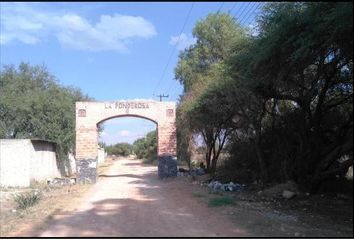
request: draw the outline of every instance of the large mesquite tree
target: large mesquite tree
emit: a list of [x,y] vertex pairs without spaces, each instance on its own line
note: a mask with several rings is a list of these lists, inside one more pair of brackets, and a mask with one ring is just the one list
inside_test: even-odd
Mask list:
[[78,89],[60,86],[54,76],[49,73],[45,66],[32,66],[22,62],[17,69],[13,66],[8,65],[3,67],[0,73],[0,138],[38,138],[53,141],[57,143],[57,153],[62,164],[68,163],[67,158],[68,151],[74,151],[75,133],[75,102],[89,100],[89,97],[85,95]]
[[184,91],[181,103],[178,110],[180,114],[179,121],[184,122],[188,122],[189,133],[185,133],[186,138],[190,139],[190,133],[202,135],[206,149],[205,158],[207,170],[212,172],[215,171],[217,160],[224,145],[233,128],[230,122],[233,114],[217,90],[218,85],[227,79],[225,68],[225,61],[229,58],[232,51],[242,45],[246,37],[245,31],[235,21],[229,14],[209,14],[205,19],[198,22],[193,30],[193,35],[197,40],[195,44],[186,49],[180,54],[178,63],[175,69],[175,78],[182,83],[184,87]]
[[[286,156],[290,172],[290,177],[305,185],[311,183],[311,190],[315,191],[322,180],[332,175],[337,174],[345,168],[339,166],[337,171],[332,170],[341,157],[346,160],[345,166],[352,164],[353,146],[352,134],[353,128],[353,109],[352,105],[353,95],[353,26],[352,3],[276,3],[268,4],[259,22],[259,33],[244,52],[234,57],[232,66],[235,81],[242,79],[247,82],[247,86],[254,94],[272,105],[268,113],[272,125],[262,124],[260,133],[264,140],[259,144],[263,145],[261,151],[265,152],[273,144],[277,143],[288,147],[283,147],[278,155]],[[269,162],[278,156],[268,153]]]

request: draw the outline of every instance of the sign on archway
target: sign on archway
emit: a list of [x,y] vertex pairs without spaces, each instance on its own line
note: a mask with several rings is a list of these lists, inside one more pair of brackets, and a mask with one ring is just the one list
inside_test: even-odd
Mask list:
[[121,100],[123,101],[103,102],[76,102],[76,151],[77,183],[92,183],[96,182],[97,168],[98,144],[98,125],[104,121],[112,118],[128,116],[138,117],[150,120],[157,124],[157,129],[158,156],[159,160],[158,171],[160,177],[174,176],[177,174],[176,157],[176,139],[175,112],[176,106],[175,102],[161,102],[150,100]]

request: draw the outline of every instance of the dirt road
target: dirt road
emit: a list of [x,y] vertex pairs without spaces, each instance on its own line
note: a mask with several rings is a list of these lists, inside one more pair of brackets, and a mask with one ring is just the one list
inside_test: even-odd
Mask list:
[[191,193],[185,190],[182,183],[173,179],[163,180],[157,179],[157,167],[143,165],[137,160],[124,159],[115,162],[107,172],[99,177],[99,181],[85,196],[81,204],[72,211],[60,211],[47,221],[47,230],[33,234],[42,237],[165,237],[232,237],[249,236],[245,230],[237,227],[225,216],[199,202]]

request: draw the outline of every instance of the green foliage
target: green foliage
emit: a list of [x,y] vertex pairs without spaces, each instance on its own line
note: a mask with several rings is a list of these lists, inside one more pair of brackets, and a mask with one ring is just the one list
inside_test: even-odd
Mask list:
[[[229,179],[242,179],[246,181],[279,182],[294,180],[308,190],[315,192],[322,181],[345,175],[346,171],[353,161],[353,34],[353,4],[348,2],[333,3],[315,2],[302,3],[267,3],[258,21],[257,34],[252,36],[235,24],[230,24],[233,20],[225,14],[212,14],[198,23],[193,32],[198,42],[182,52],[175,71],[176,79],[184,85],[184,92],[178,109],[181,116],[177,120],[182,122],[192,134],[203,134],[206,152],[206,163],[218,155],[218,146],[223,146],[219,140],[228,132],[225,143],[232,156],[222,169],[241,176]],[[347,160],[341,163],[336,160],[345,156]]]
[[33,190],[33,191],[16,194],[14,197],[14,201],[16,202],[18,210],[19,209],[25,209],[34,205],[39,202],[39,201],[41,198],[41,193]]
[[67,161],[67,153],[74,150],[75,128],[75,101],[86,101],[90,99],[76,88],[60,86],[54,76],[49,73],[45,66],[32,66],[22,62],[17,69],[13,66],[7,65],[3,67],[0,73],[0,138],[38,138],[53,141],[57,143],[57,152],[62,164]]
[[248,99],[256,98],[263,102],[262,113],[258,118],[251,110],[247,114],[250,119],[254,119],[253,124],[258,130],[255,139],[258,149],[259,157],[263,162],[263,169],[268,172],[272,172],[272,177],[264,181],[285,181],[290,178],[304,185],[310,186],[314,192],[320,181],[328,177],[336,171],[328,170],[338,167],[335,160],[346,154],[352,155],[353,150],[352,137],[352,101],[353,93],[352,54],[353,34],[351,29],[353,24],[352,9],[352,3],[274,3],[267,6],[259,22],[260,30],[259,34],[242,53],[234,55],[232,66],[235,82],[250,93]]
[[110,155],[127,156],[131,154],[132,154],[133,150],[133,146],[131,144],[127,143],[116,143],[118,144],[107,146],[105,148],[106,152]]
[[245,30],[241,28],[239,24],[235,22],[231,15],[222,13],[210,14],[204,19],[198,22],[193,30],[193,35],[197,40],[197,42],[189,48],[180,53],[179,61],[175,69],[175,78],[183,84],[185,93],[191,91],[194,85],[198,83],[198,87],[206,85],[211,81],[216,81],[221,80],[218,76],[223,68],[222,66],[224,61],[229,57],[232,52],[232,49],[240,47],[243,43],[246,36]]
[[219,207],[227,205],[232,205],[234,204],[234,200],[229,196],[222,196],[224,197],[219,197],[211,199],[209,202],[209,206],[212,207]]
[[230,79],[227,70],[226,62],[233,50],[240,49],[246,40],[246,31],[228,14],[217,14],[210,14],[204,19],[198,22],[193,30],[193,35],[197,38],[197,42],[189,48],[183,51],[179,57],[179,61],[175,70],[175,78],[183,84],[184,88],[184,94],[182,101],[178,107],[179,116],[177,119],[177,126],[183,126],[185,130],[177,132],[177,136],[180,142],[178,146],[178,151],[183,153],[182,159],[188,159],[190,155],[189,147],[185,147],[192,142],[191,139],[192,135],[202,135],[206,149],[206,166],[208,171],[214,171],[221,151],[229,136],[234,128],[229,122],[233,115],[229,105],[225,105],[225,96],[217,89]]
[[147,134],[145,138],[141,138],[134,141],[133,146],[133,150],[137,157],[137,158],[142,159],[146,163],[152,163],[157,160],[157,135],[156,131],[152,131]]

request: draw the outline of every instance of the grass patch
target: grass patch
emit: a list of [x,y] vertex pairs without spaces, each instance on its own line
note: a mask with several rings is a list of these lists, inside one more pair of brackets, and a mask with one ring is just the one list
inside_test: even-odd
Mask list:
[[220,197],[214,198],[210,200],[209,201],[209,206],[212,207],[218,207],[226,205],[230,205],[234,204],[234,200],[231,197],[227,196],[223,196],[225,197]]
[[25,209],[34,205],[39,202],[40,198],[41,200],[41,195],[39,191],[29,191],[31,192],[27,192],[16,194],[14,197],[14,201],[16,202],[18,209]]

